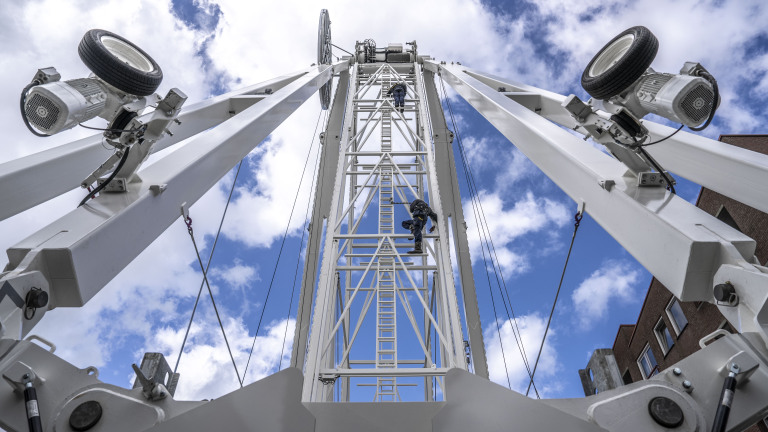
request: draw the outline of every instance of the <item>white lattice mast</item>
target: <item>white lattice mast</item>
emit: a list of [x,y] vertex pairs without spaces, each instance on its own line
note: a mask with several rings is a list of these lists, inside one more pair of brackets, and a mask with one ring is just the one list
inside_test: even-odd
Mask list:
[[[322,261],[306,358],[303,397],[304,401],[358,400],[379,401],[434,400],[433,388],[443,387],[442,378],[449,368],[468,368],[465,356],[463,329],[450,261],[447,216],[440,199],[433,143],[430,136],[421,66],[415,62],[415,49],[407,52],[390,45],[390,59],[354,65],[349,72],[349,88],[343,88],[347,80],[342,78],[334,100],[324,150],[333,153],[329,138],[340,125],[339,150],[332,194],[325,194],[319,184],[315,211],[328,208]],[[405,252],[414,246],[408,232],[399,228],[399,220],[411,218],[407,203],[417,198],[425,199],[439,214],[438,231],[425,236],[425,255],[410,255]],[[306,315],[308,284],[314,280],[312,269],[305,269],[303,303],[300,312],[294,357],[300,352],[306,337],[300,334],[307,328],[300,315]],[[391,84],[403,82],[408,88],[404,112],[397,111],[387,93]],[[343,122],[339,123],[338,109],[345,106]],[[320,229],[319,219],[313,219],[313,229]],[[293,362],[301,365],[300,355]]]

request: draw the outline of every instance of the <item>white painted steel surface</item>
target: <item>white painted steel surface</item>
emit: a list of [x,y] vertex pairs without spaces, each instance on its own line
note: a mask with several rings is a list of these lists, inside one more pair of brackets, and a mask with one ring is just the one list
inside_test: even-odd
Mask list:
[[[50,308],[61,306],[81,306],[100,290],[173,222],[179,217],[182,204],[190,205],[195,202],[323,84],[332,77],[332,65],[309,70],[262,102],[249,108],[215,128],[203,132],[177,151],[141,171],[142,182],[131,184],[127,192],[120,194],[102,194],[27,238],[8,250],[9,268],[15,271],[0,278],[0,283],[33,270],[40,271],[49,283],[51,295]],[[153,185],[168,185],[163,192],[156,194],[149,189]]]
[[[514,85],[456,65],[441,65],[427,60],[426,69],[440,75],[587,211],[680,299],[712,301],[712,283],[733,282],[741,299],[739,307],[724,311],[745,333],[723,337],[687,358],[653,378],[586,398],[542,401],[530,400],[467,372],[463,357],[461,327],[447,241],[448,213],[461,219],[459,198],[445,204],[437,182],[447,174],[435,147],[450,141],[433,125],[433,141],[426,136],[427,105],[435,109],[434,89],[419,78],[420,65],[350,65],[351,91],[345,101],[336,100],[325,138],[326,145],[340,145],[341,155],[323,151],[337,167],[320,166],[323,173],[336,176],[333,188],[317,185],[322,197],[315,203],[314,231],[319,241],[323,216],[328,217],[328,230],[303,385],[298,369],[287,370],[212,402],[146,401],[139,392],[109,386],[28,341],[0,338],[0,371],[7,386],[0,400],[0,425],[10,430],[26,430],[22,398],[12,392],[25,372],[35,376],[48,430],[64,430],[70,412],[85,397],[101,402],[107,414],[101,425],[113,431],[127,431],[155,426],[155,430],[209,430],[217,425],[235,425],[242,430],[257,430],[265,424],[272,430],[393,430],[454,431],[471,429],[508,430],[511,424],[530,430],[664,430],[649,417],[647,403],[652,397],[666,396],[680,405],[686,420],[679,430],[708,430],[727,364],[738,362],[743,368],[729,422],[730,430],[742,430],[765,415],[768,396],[766,268],[752,263],[755,242],[661,188],[639,188],[620,163],[543,118],[569,124],[555,94],[523,85]],[[193,203],[299,105],[331,77],[331,68],[321,67],[296,77],[275,93],[140,173],[144,182],[121,195],[103,195],[33,235],[8,252],[17,272],[5,273],[0,282],[42,276],[54,306],[83,304],[176,218],[182,202]],[[756,185],[758,190],[739,195],[747,205],[766,196],[758,184],[768,177],[767,159],[728,148],[685,135],[674,151],[654,153],[667,167],[707,178],[703,184],[719,192]],[[413,330],[424,359],[406,358],[399,350],[394,367],[382,368],[378,357],[349,359],[352,344],[366,329],[361,318],[394,272],[394,292],[404,320],[399,327]],[[411,377],[423,379],[426,401],[436,396],[426,387],[435,379],[446,402],[382,404],[327,404],[314,401],[353,400],[348,380],[398,376],[393,388]],[[382,203],[390,193],[400,202],[426,195],[433,208],[439,209],[438,234],[424,236],[427,255],[407,264],[405,234],[394,234],[399,216],[389,220],[389,208],[404,215],[403,207]],[[365,98],[368,92],[380,93],[381,75],[407,80],[410,88],[405,116],[395,112],[386,97]],[[21,169],[50,164],[72,168],[74,155],[88,146],[83,143],[22,161],[7,178],[22,178]],[[391,124],[411,150],[388,152],[372,139],[381,128],[383,109],[391,115]],[[733,182],[718,171],[707,177],[703,171],[715,167],[720,159],[737,173]],[[363,223],[363,213],[378,206],[380,210],[376,232]],[[342,354],[324,355],[338,331]],[[339,393],[319,380],[347,380]],[[304,292],[304,326],[308,323],[309,290]],[[663,127],[644,122],[652,134],[667,134]],[[437,350],[441,364],[421,363]],[[165,191],[155,195],[148,188],[154,184],[167,184]],[[357,316],[350,313],[354,296],[361,295]],[[124,249],[100,259],[118,241]],[[309,289],[316,273],[310,269],[303,290]],[[381,187],[388,175],[393,181],[391,192]],[[349,66],[342,61],[332,67],[337,74]],[[605,190],[599,182],[612,179],[616,186]],[[56,153],[69,162],[59,165],[50,157]],[[427,337],[434,325],[438,341]],[[250,101],[231,99],[232,104],[248,105]],[[381,388],[383,381],[368,381],[369,385]],[[423,312],[423,325],[414,312]],[[459,241],[460,257],[466,245]],[[15,209],[29,204],[17,201]]]
[[[303,401],[362,400],[366,387],[374,386],[373,401],[413,400],[403,396],[403,388],[415,386],[424,388],[420,400],[434,400],[433,385],[442,386],[442,379],[434,377],[440,368],[467,367],[464,359],[462,327],[451,269],[446,223],[437,182],[433,145],[426,128],[426,113],[418,64],[377,64],[355,66],[352,70],[333,195],[323,198],[331,201],[326,227],[326,237],[305,369]],[[426,199],[440,214],[438,224],[440,231],[424,238],[425,255],[410,255],[405,253],[413,244],[400,241],[408,234],[397,234],[401,220],[410,218],[407,203],[418,197]],[[405,82],[408,87],[404,112],[397,110],[386,93],[394,82]],[[354,364],[371,364],[376,368],[362,374]],[[365,214],[374,212],[376,223],[364,222]],[[419,382],[403,382],[400,377],[423,377]],[[339,393],[331,385],[341,379]],[[371,376],[374,381],[352,380]],[[438,338],[429,338],[433,328]]]
[[[3,204],[0,208],[0,221],[80,186],[80,182],[112,154],[112,150],[102,146],[103,134],[98,134],[24,157],[0,164],[0,182],[3,186]],[[152,153],[164,149],[221,123],[267,96],[265,92],[268,88],[272,94],[302,76],[318,70],[314,67],[291,74],[286,75],[184,107],[178,118],[181,124],[172,126],[173,136],[166,136],[153,146]],[[142,119],[149,119],[151,112],[140,117]]]
[[[520,104],[477,78],[477,74],[468,72],[462,65],[443,65],[426,61],[428,68],[441,74],[442,78],[484,116],[567,194],[577,203],[585,203],[586,211],[613,237],[676,296],[684,301],[711,301],[714,273],[720,265],[738,262],[750,266],[756,245],[753,240],[684,200],[660,187],[639,187],[635,176],[625,176],[626,168],[623,164]],[[609,191],[600,185],[606,180],[616,182]],[[556,111],[556,104],[550,102],[546,109]],[[543,108],[546,92],[541,95]],[[762,174],[765,179],[768,169]],[[522,90],[535,90],[529,87]]]
[[[710,189],[737,200],[761,211],[768,212],[768,182],[765,177],[768,172],[768,155],[757,153],[698,135],[683,130],[659,144],[647,147],[647,151],[666,169],[675,175],[681,176]],[[584,133],[584,129],[575,129],[579,126],[575,121],[561,106],[566,96],[458,65],[441,65],[447,69],[460,71],[488,86],[491,91],[498,91],[538,114],[564,127]],[[657,141],[672,134],[676,129],[646,120],[640,121],[650,132],[649,142]],[[433,63],[426,65],[429,70],[436,70],[438,64]]]

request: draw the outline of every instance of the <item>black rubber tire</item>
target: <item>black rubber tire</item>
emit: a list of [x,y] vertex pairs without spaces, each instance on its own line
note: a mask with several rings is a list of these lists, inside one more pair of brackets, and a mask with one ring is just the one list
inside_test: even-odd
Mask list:
[[123,132],[134,118],[137,117],[137,113],[123,109],[113,120],[109,127],[110,130],[105,134],[109,138],[113,139],[117,139],[121,136]]
[[[159,66],[148,54],[126,39],[109,31],[97,29],[93,29],[86,32],[78,47],[78,54],[86,66],[97,76],[114,87],[127,93],[139,96],[147,96],[153,94],[162,81],[163,75]],[[119,58],[105,46],[101,39],[106,36],[122,42],[139,53],[147,63],[146,71],[130,64]]]
[[[615,37],[594,56],[585,69],[581,78],[581,86],[595,99],[606,99],[619,94],[633,84],[650,66],[658,51],[658,40],[648,28],[641,26],[636,26],[626,30]],[[633,39],[630,46],[618,61],[603,71],[593,75],[590,71],[603,53],[617,41],[628,35],[633,35]]]
[[638,137],[641,132],[641,126],[627,114],[623,111],[618,114],[611,116],[611,120],[615,122],[620,127],[631,137]]

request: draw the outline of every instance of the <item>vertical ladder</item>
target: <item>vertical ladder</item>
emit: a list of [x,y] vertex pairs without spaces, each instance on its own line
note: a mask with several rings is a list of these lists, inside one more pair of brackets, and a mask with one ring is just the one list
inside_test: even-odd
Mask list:
[[[381,247],[378,260],[377,285],[376,368],[397,368],[397,348],[395,262],[395,256],[397,252],[386,239],[381,239],[385,242]],[[394,198],[394,175],[393,160],[382,160],[379,175],[379,225],[378,232],[382,235],[394,234],[394,206],[391,202]],[[378,376],[377,381],[375,401],[397,401],[397,387],[396,378],[392,376]],[[392,151],[391,118],[391,111],[387,109],[381,109],[381,153],[387,153]],[[381,80],[381,96],[384,100],[390,85],[389,74],[384,74]]]

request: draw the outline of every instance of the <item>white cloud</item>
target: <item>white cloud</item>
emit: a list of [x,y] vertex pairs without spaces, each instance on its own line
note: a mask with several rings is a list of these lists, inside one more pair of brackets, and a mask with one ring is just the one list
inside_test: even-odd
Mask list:
[[213,268],[210,275],[222,278],[223,279],[234,288],[241,288],[252,282],[260,279],[257,273],[257,269],[254,267],[241,264],[240,260],[235,260],[235,264],[231,266],[225,266]]
[[521,252],[514,252],[514,241],[524,236],[550,228],[563,226],[569,219],[565,205],[547,198],[537,197],[529,191],[510,208],[506,209],[505,203],[499,192],[489,193],[482,190],[479,195],[479,201],[483,211],[478,222],[471,201],[464,201],[464,212],[467,219],[470,249],[474,261],[478,262],[483,257],[480,240],[477,235],[477,223],[481,222],[486,223],[495,248],[495,254],[504,272],[517,273],[526,271],[529,267],[527,257]]
[[574,309],[579,326],[583,329],[591,328],[606,316],[610,303],[614,298],[622,302],[629,302],[635,300],[636,286],[640,277],[640,272],[627,262],[621,261],[608,261],[595,271],[576,288],[571,297],[574,304]]
[[[202,274],[197,266],[197,259],[185,225],[178,220],[82,308],[59,308],[48,312],[35,329],[35,333],[47,338],[58,346],[57,355],[80,367],[90,366],[104,367],[110,359],[112,350],[122,347],[124,339],[133,336],[139,336],[144,339],[151,338],[156,322],[164,323],[187,315],[188,311],[177,309],[182,300],[194,298],[202,280]],[[189,210],[193,216],[196,240],[203,256],[207,241],[205,236],[211,237],[218,223],[214,211],[209,215],[201,210],[205,208],[223,209],[223,194],[219,188],[214,188],[204,195],[199,202]]]
[[[547,29],[544,33],[544,38],[567,56],[559,74],[564,77],[570,76],[575,84],[589,61],[601,47],[622,31],[632,26],[643,25],[650,29],[659,40],[658,54],[652,66],[656,71],[676,73],[685,61],[697,61],[704,65],[718,81],[723,98],[715,123],[722,122],[721,131],[715,125],[703,133],[715,139],[719,133],[745,133],[757,130],[762,123],[762,109],[748,112],[739,107],[746,105],[760,107],[764,105],[766,93],[761,93],[765,82],[765,58],[747,50],[748,45],[757,41],[757,37],[766,35],[765,27],[751,24],[768,20],[768,6],[762,0],[745,0],[737,4],[713,0],[685,0],[673,2],[662,2],[654,0],[640,0],[631,2],[594,0],[575,2],[564,0],[544,0],[535,2],[539,12],[544,15]],[[756,87],[758,100],[751,101],[735,94],[749,90],[739,87],[753,80],[758,80]]]
[[[200,320],[204,324],[194,324],[191,329],[187,345],[179,363],[178,371],[181,375],[175,396],[178,400],[195,400],[215,398],[239,388],[238,380],[221,331],[215,320]],[[277,372],[282,357],[282,368],[286,368],[290,361],[295,323],[293,319],[273,322],[264,328],[254,345],[253,336],[241,320],[227,319],[225,325],[226,334],[235,359],[240,377],[245,372],[244,386]],[[151,337],[146,340],[144,351],[158,351],[164,353],[172,368],[175,364],[185,329],[176,329],[165,327],[160,329]],[[249,362],[249,353],[253,344],[254,349]]]
[[[498,384],[508,387],[507,372],[513,390],[525,394],[530,379],[519,346],[520,340],[525,351],[529,369],[533,371],[536,359],[546,325],[546,318],[537,314],[517,316],[516,328],[513,320],[499,320],[500,333],[497,329],[496,323],[488,325],[484,332],[484,338],[489,369],[490,379]],[[550,327],[547,337],[534,377],[534,382],[539,392],[542,397],[556,389],[557,383],[551,379],[561,367],[558,360],[558,355],[554,347],[557,336],[555,331]],[[532,386],[531,387],[530,396],[536,395]],[[501,345],[498,339],[501,333]]]
[[[662,43],[655,65],[660,71],[675,72],[685,60],[699,60],[718,77],[724,97],[717,124],[708,133],[753,131],[765,122],[744,105],[743,87],[755,80],[753,99],[762,104],[768,85],[765,56],[749,56],[744,46],[765,30],[754,22],[766,22],[767,7],[759,0],[742,1],[737,8],[730,3],[694,0],[618,2],[549,0],[536,2],[537,12],[525,12],[519,16],[494,15],[478,0],[413,1],[397,0],[372,14],[369,3],[347,0],[334,0],[321,6],[331,10],[334,43],[350,50],[362,38],[373,37],[379,44],[416,39],[422,53],[556,91],[576,87],[581,70],[592,55],[613,36],[630,25],[644,24],[654,31]],[[223,13],[214,32],[204,31],[213,21],[197,21],[201,28],[189,27],[171,13],[172,1],[136,0],[128,8],[118,0],[83,0],[76,2],[37,0],[4,2],[0,12],[0,88],[0,114],[5,140],[0,163],[92,134],[79,128],[45,139],[33,138],[20,122],[17,103],[20,91],[39,67],[56,66],[66,80],[88,75],[76,52],[79,40],[89,28],[105,28],[127,37],[151,54],[163,68],[165,78],[159,93],[176,86],[190,96],[189,105],[218,90],[241,87],[306,67],[315,60],[317,21],[320,6],[304,0],[262,3],[231,0],[191,2],[211,12],[217,4]],[[62,357],[80,366],[106,367],[118,349],[161,350],[171,357],[180,344],[181,330],[169,323],[183,321],[187,312],[178,308],[193,301],[202,278],[185,228],[178,221],[83,308],[51,310],[34,332],[54,340]],[[315,95],[247,159],[224,230],[226,237],[249,247],[268,247],[283,234],[296,190],[318,112]],[[496,191],[480,195],[502,267],[509,272],[525,271],[530,263],[514,242],[563,225],[571,218],[564,205],[529,193],[515,200],[503,186],[518,183],[531,165],[514,150],[500,157],[509,167],[496,177]],[[223,393],[235,380],[215,322],[201,319],[182,365],[181,396],[208,399]],[[638,276],[628,269],[612,273],[609,265],[597,271],[575,291],[573,301],[594,318],[606,312],[608,301],[633,291]],[[1,223],[0,240],[4,249],[74,207],[83,194],[77,190]],[[210,246],[233,177],[230,173],[192,209],[200,251]],[[256,362],[250,380],[276,370],[284,321],[271,325],[263,342],[257,342]],[[239,361],[250,346],[251,336],[239,319],[225,318]],[[310,194],[309,175],[301,192],[288,235],[297,235]],[[544,319],[528,315],[521,324],[534,340],[525,346],[537,347]],[[235,285],[255,276],[245,266],[221,267]],[[557,368],[556,353],[545,348],[540,377]],[[497,372],[499,353],[489,341],[489,359]],[[480,258],[478,241],[470,235],[474,259]],[[510,338],[512,328],[505,322],[501,337]],[[595,22],[578,21],[590,9]],[[458,114],[461,129],[466,129],[467,119]],[[138,338],[143,342],[128,346],[129,338]],[[211,370],[210,375],[195,377],[202,370]],[[472,211],[466,211],[470,224],[474,223]],[[525,374],[513,384],[519,389]],[[459,29],[472,28],[471,37]],[[233,315],[223,306],[225,317]]]

